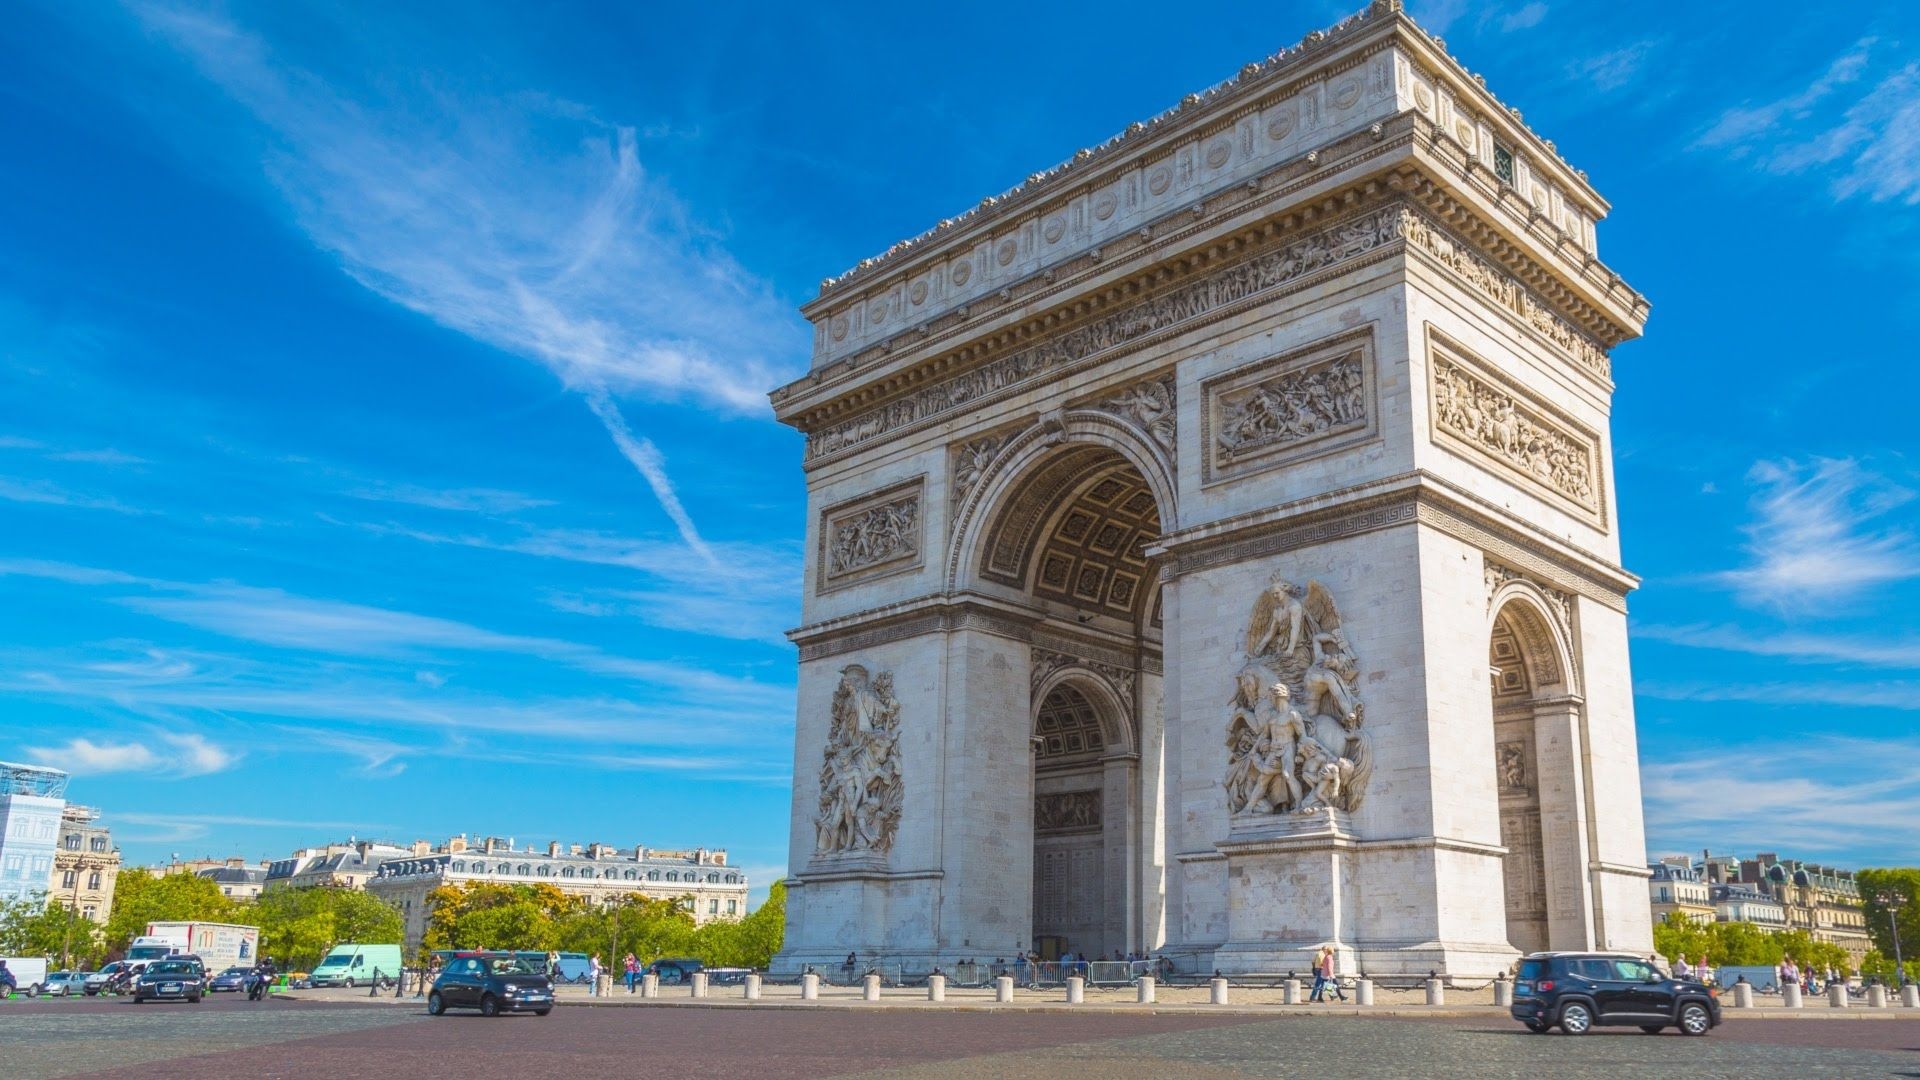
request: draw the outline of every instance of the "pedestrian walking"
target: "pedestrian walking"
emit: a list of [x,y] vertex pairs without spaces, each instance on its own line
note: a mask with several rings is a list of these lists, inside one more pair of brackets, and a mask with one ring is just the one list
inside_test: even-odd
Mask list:
[[1692,970],[1684,955],[1680,955],[1675,960],[1672,967],[1673,976],[1677,979],[1685,980],[1691,977]]
[[630,994],[634,993],[640,972],[640,966],[634,954],[630,952],[625,955],[623,962],[627,988]]
[[1713,985],[1714,973],[1706,954],[1702,953],[1694,967],[1694,977],[1703,984]]
[[599,996],[599,981],[603,969],[597,953],[590,957],[589,968],[589,996]]
[[1336,954],[1330,945],[1323,945],[1314,962],[1314,979],[1309,998],[1310,1002],[1324,1002],[1326,993],[1330,989],[1342,1002],[1346,1000],[1336,974]]

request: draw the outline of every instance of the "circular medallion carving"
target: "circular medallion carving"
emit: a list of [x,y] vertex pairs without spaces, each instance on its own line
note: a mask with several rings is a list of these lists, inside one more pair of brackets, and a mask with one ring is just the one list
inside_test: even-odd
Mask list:
[[1067,227],[1064,217],[1056,215],[1045,222],[1043,229],[1043,236],[1046,241],[1051,244],[1059,241],[1065,233]]
[[1276,113],[1268,123],[1267,132],[1270,138],[1277,141],[1283,140],[1293,132],[1296,124],[1296,117],[1294,111],[1289,107]]
[[910,302],[915,305],[924,303],[928,295],[928,284],[924,281],[917,281],[911,287],[909,293]]
[[837,342],[845,339],[849,331],[849,321],[845,315],[837,315],[830,321],[829,328],[832,339]]
[[1161,166],[1150,172],[1147,181],[1147,186],[1150,193],[1157,196],[1165,193],[1170,187],[1172,178],[1170,169],[1165,166]]
[[1210,145],[1205,154],[1205,161],[1208,166],[1216,169],[1226,165],[1232,156],[1233,150],[1231,140],[1227,138],[1221,138]]
[[1414,95],[1416,106],[1420,111],[1429,113],[1433,110],[1434,100],[1432,92],[1425,85],[1416,84],[1414,88]]
[[1475,130],[1470,123],[1463,119],[1457,121],[1455,131],[1457,140],[1466,148],[1470,150],[1476,145]]
[[951,271],[951,280],[955,286],[965,286],[971,278],[971,263],[962,262],[954,265]]
[[1093,208],[1093,213],[1096,219],[1103,221],[1110,219],[1117,210],[1118,201],[1116,196],[1110,192],[1103,194],[1096,199]]
[[1358,75],[1347,77],[1332,88],[1332,102],[1335,107],[1344,109],[1352,106],[1359,100],[1362,90],[1362,81]]
[[1010,264],[1017,254],[1017,244],[1012,238],[1001,241],[997,249],[996,256],[999,265],[1006,266]]
[[885,322],[887,317],[887,310],[884,302],[879,302],[872,305],[868,310],[869,322],[873,325],[879,325]]

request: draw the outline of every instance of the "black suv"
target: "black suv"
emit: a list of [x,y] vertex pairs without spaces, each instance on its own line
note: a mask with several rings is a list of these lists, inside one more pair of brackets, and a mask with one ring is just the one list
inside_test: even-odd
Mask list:
[[1672,978],[1644,959],[1627,954],[1552,952],[1530,954],[1522,960],[1515,986],[1510,1014],[1535,1033],[1544,1033],[1557,1025],[1567,1035],[1584,1035],[1595,1025],[1637,1026],[1650,1035],[1672,1025],[1688,1036],[1703,1036],[1722,1021],[1716,992],[1699,981]]
[[497,1016],[504,1012],[529,1011],[544,1017],[551,1011],[554,1001],[552,984],[548,977],[527,962],[508,955],[456,954],[434,982],[426,1004],[430,1015],[442,1015],[447,1008],[462,1007],[476,1008],[485,1016]]

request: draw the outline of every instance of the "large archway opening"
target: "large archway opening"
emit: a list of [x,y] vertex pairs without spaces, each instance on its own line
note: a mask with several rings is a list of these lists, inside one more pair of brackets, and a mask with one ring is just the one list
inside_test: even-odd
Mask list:
[[1161,619],[1158,568],[1144,552],[1161,532],[1161,511],[1152,486],[1126,456],[1104,445],[1068,444],[1032,463],[1005,496],[984,537],[978,565],[979,582],[1037,615],[1031,661],[1032,830],[1031,947],[1047,959],[1076,954],[1098,959],[1146,947],[1145,871],[1152,861],[1143,847],[1141,746],[1143,726],[1158,732],[1158,696],[1149,705],[1140,689],[1149,668],[1158,675]]
[[1507,942],[1524,954],[1549,948],[1546,882],[1534,726],[1535,683],[1511,612],[1504,610],[1496,617],[1490,637],[1489,664],[1492,683],[1495,759],[1499,796],[1500,841],[1506,852],[1503,863]]

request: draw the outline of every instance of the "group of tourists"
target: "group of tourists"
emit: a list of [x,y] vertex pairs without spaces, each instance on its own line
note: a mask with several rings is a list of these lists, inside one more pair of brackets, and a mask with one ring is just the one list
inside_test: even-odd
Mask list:
[[1706,956],[1703,952],[1695,963],[1689,964],[1684,954],[1675,959],[1672,965],[1672,973],[1676,979],[1693,979],[1710,986],[1714,984],[1715,973]]
[[1804,993],[1811,995],[1824,992],[1826,988],[1837,983],[1844,985],[1849,977],[1845,971],[1836,971],[1831,965],[1817,971],[1811,964],[1802,969],[1790,955],[1785,955],[1775,971],[1781,988],[1790,985],[1798,985]]

